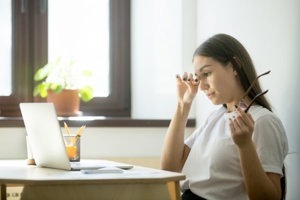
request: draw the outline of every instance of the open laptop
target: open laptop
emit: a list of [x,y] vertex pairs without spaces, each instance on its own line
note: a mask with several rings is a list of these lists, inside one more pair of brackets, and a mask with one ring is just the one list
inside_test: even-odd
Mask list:
[[53,103],[20,103],[20,107],[28,138],[31,150],[37,166],[67,170],[95,169],[98,169],[108,167],[115,167],[123,169],[129,169],[134,166],[130,165],[114,162],[102,160],[90,160],[75,162],[70,162],[68,158],[60,125],[59,124],[56,113]]

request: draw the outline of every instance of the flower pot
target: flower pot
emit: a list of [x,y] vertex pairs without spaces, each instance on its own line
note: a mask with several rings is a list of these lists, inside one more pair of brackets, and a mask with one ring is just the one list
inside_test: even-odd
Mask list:
[[80,114],[81,112],[79,111],[80,105],[79,90],[62,90],[61,92],[57,93],[54,92],[48,89],[47,102],[53,102],[54,106],[55,106],[56,112],[58,116],[76,116]]

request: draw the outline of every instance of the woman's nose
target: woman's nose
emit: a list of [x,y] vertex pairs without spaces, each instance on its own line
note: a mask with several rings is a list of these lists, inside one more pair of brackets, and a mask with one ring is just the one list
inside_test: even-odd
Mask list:
[[202,90],[203,91],[208,89],[209,87],[209,86],[206,80],[200,80],[199,82],[199,86],[200,90]]

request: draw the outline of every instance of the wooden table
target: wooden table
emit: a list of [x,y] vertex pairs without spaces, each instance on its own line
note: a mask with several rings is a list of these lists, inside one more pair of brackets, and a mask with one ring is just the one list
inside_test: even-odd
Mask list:
[[45,200],[49,199],[60,200],[72,199],[85,200],[101,199],[106,200],[115,200],[119,199],[126,200],[158,200],[163,199],[180,200],[180,192],[179,181],[185,178],[183,174],[143,167],[135,166],[131,169],[127,170],[122,173],[100,174],[84,174],[79,171],[68,171],[46,168],[42,168],[27,165],[25,160],[0,160],[0,167],[1,200],[6,200],[6,188],[11,186],[20,185],[24,186],[21,200],[31,199],[29,200],[41,199]]

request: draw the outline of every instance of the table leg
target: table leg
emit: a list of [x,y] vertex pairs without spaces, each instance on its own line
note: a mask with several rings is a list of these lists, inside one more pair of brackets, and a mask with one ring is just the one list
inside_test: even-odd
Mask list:
[[179,182],[177,181],[171,181],[173,182],[168,182],[167,185],[170,197],[170,200],[180,200],[181,198],[180,189]]
[[0,200],[6,200],[7,198],[6,189],[6,185],[4,184],[2,184],[0,185],[1,189],[1,193]]

